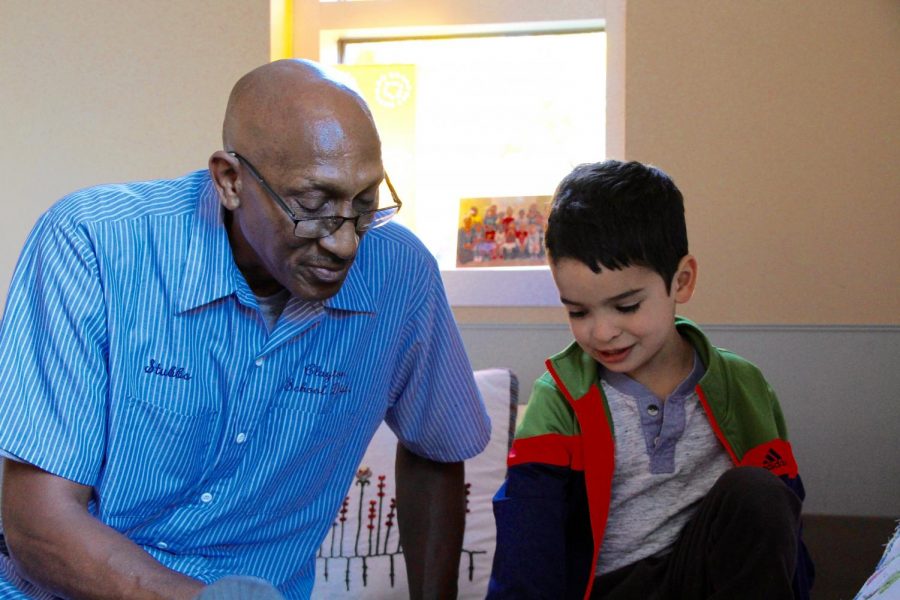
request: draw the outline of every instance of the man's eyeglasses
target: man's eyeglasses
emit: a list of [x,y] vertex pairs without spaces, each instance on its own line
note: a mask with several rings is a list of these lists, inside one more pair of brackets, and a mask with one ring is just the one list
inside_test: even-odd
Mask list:
[[271,187],[248,160],[238,153],[233,151],[227,153],[234,157],[246,167],[275,201],[287,214],[294,223],[294,235],[301,238],[310,239],[319,239],[329,236],[341,228],[346,221],[353,222],[356,232],[361,233],[384,225],[388,222],[398,213],[402,204],[387,174],[383,176],[391,194],[394,205],[362,212],[353,217],[345,217],[337,215],[310,217],[298,217],[283,198],[277,193]]

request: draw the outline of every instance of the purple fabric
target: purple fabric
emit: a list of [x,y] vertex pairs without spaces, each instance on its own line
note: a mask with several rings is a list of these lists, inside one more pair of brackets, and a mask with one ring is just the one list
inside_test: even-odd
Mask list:
[[657,474],[674,472],[675,448],[685,429],[685,402],[694,395],[696,385],[705,373],[705,367],[695,351],[692,371],[663,402],[656,396],[650,390],[635,380],[624,374],[604,371],[602,376],[607,383],[618,391],[635,399],[639,409],[651,473]]

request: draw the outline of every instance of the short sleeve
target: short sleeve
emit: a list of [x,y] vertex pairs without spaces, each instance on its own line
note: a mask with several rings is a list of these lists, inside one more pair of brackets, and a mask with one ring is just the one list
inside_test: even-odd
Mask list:
[[100,470],[105,442],[105,404],[107,385],[107,345],[104,298],[95,256],[84,230],[59,218],[59,213],[51,211],[38,222],[25,244],[12,280],[0,332],[0,447],[5,453],[59,476],[87,485],[94,483]]
[[395,382],[392,389],[392,404],[387,413],[385,420],[406,448],[414,453],[429,459],[442,462],[462,461],[478,454],[484,449],[490,438],[490,420],[475,382],[473,372],[446,297],[437,269],[435,264],[428,270],[428,277],[421,289],[421,302],[403,329],[398,361],[395,365]]

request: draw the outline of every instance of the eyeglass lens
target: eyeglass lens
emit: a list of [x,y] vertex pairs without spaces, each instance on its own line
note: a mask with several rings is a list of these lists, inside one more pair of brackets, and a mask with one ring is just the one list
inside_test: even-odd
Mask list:
[[294,233],[299,237],[310,238],[324,237],[330,235],[336,231],[347,221],[352,221],[355,226],[355,230],[360,233],[382,226],[392,219],[399,210],[395,207],[391,207],[384,209],[360,214],[354,217],[347,217],[337,216],[300,220],[296,222]]

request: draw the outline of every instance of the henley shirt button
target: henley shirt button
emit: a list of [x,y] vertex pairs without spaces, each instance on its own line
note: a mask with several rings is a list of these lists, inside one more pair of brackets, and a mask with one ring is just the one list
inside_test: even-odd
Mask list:
[[158,542],[157,542],[156,546],[160,549],[166,549],[168,548],[168,544],[162,541]]
[[648,405],[647,411],[650,416],[655,416],[658,414],[659,410],[658,406],[654,405],[650,405],[649,407]]
[[206,503],[208,503],[212,501],[212,494],[208,492],[204,492],[206,493],[201,494],[200,498],[201,502]]
[[242,432],[241,432],[236,435],[235,440],[236,444],[241,444],[245,442],[246,440],[246,434]]
[[261,367],[263,364],[265,360],[265,358],[264,357],[260,357],[255,360],[255,363],[257,367]]

